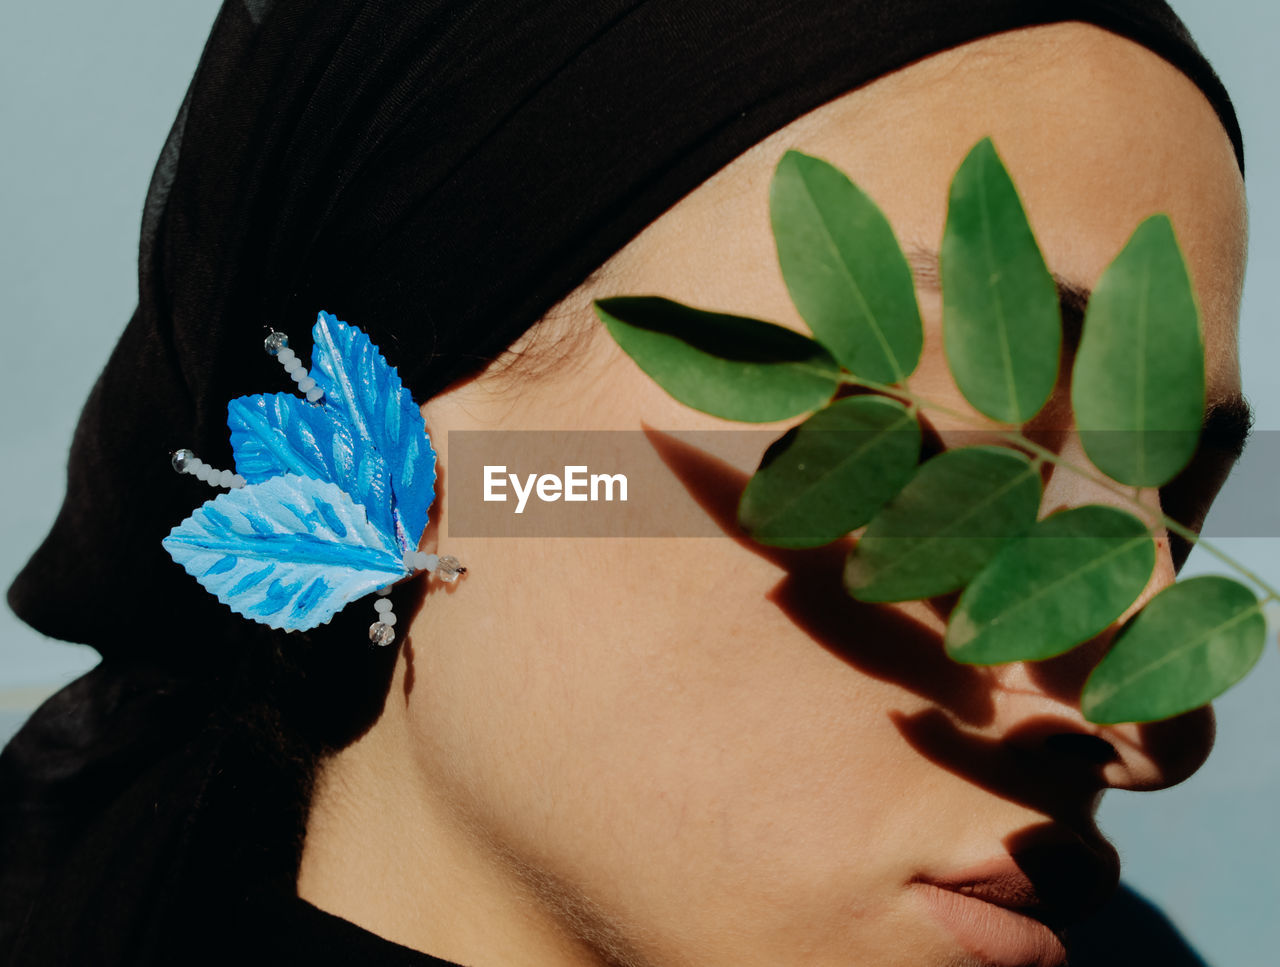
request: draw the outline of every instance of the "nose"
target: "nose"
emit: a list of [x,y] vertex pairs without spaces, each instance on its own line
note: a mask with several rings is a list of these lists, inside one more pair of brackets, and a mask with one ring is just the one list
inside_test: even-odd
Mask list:
[[[1158,523],[1161,510],[1157,489],[1148,488],[1135,495],[1145,510],[1124,499],[1133,489],[1115,485],[1120,492],[1055,465],[1044,487],[1041,517],[1056,510],[1088,504],[1107,504],[1135,514],[1151,526],[1156,537],[1156,562],[1150,580],[1139,597],[1113,624],[1089,641],[1056,658],[1035,662],[1015,663],[995,668],[998,696],[997,727],[1005,731],[1009,741],[1048,755],[1085,761],[1097,769],[1104,786],[1132,790],[1161,790],[1185,780],[1203,765],[1213,746],[1216,722],[1210,705],[1159,722],[1100,725],[1084,719],[1079,700],[1086,678],[1113,644],[1124,623],[1176,579],[1168,534]],[[1069,434],[1059,453],[1062,458],[1095,474],[1075,432]]]

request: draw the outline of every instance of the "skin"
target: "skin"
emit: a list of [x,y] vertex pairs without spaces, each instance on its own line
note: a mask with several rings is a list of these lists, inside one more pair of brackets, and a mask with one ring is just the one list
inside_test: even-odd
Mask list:
[[[952,598],[869,607],[829,594],[840,554],[775,555],[735,540],[449,538],[447,508],[423,546],[460,557],[471,572],[447,593],[434,584],[411,621],[384,712],[370,732],[327,762],[314,796],[298,883],[301,897],[396,942],[468,965],[957,965],[977,962],[926,916],[910,879],[967,867],[1002,854],[1047,822],[1087,833],[1103,789],[1157,790],[1180,782],[1201,766],[1214,740],[1209,708],[1155,724],[1100,726],[1085,721],[1076,702],[1082,683],[1125,619],[1175,578],[1166,538],[1144,595],[1104,634],[1057,660],[977,669],[949,662],[940,644]],[[990,134],[1016,182],[1050,270],[1090,288],[1145,215],[1169,212],[1202,303],[1209,400],[1239,390],[1236,329],[1246,245],[1245,192],[1227,137],[1208,102],[1187,77],[1143,47],[1087,24],[1063,23],[999,34],[928,58],[822,106],[753,147],[651,224],[513,349],[542,354],[569,338],[573,358],[534,376],[499,363],[423,406],[448,488],[448,432],[469,429],[742,429],[674,402],[618,349],[591,313],[592,298],[646,293],[804,329],[778,271],[768,217],[768,184],[777,161],[790,146],[833,162],[879,203],[905,246],[939,246],[950,177],[974,142]],[[951,381],[942,351],[940,298],[923,278],[918,288],[927,341],[910,390],[980,420]],[[1041,513],[1094,501],[1132,509],[1115,491],[1050,465]],[[741,485],[764,449],[758,439],[748,451],[719,455],[721,479]],[[1059,429],[1070,416],[1064,381],[1039,421]],[[1057,737],[1094,736],[1100,763]],[[1056,446],[1071,462],[1088,466],[1078,443],[1063,435]],[[944,442],[969,425],[929,414]],[[1160,508],[1154,488],[1140,493],[1146,507]]]

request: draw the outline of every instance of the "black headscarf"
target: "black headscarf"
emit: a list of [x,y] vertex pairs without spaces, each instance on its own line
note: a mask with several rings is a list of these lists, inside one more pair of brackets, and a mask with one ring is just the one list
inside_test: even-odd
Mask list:
[[[169,451],[189,446],[215,467],[232,465],[225,412],[228,399],[277,387],[280,368],[260,350],[264,323],[285,331],[304,360],[315,313],[322,308],[367,330],[420,402],[493,358],[655,218],[740,153],[812,108],[914,60],[978,37],[1037,23],[1081,19],[1142,43],[1189,75],[1213,105],[1244,168],[1241,134],[1227,94],[1176,15],[1160,0],[1053,2],[1046,0],[490,0],[225,0],[157,165],[142,213],[138,306],[86,405],[71,448],[66,499],[51,532],[9,590],[9,603],[22,619],[48,635],[95,646],[104,662],[43,705],[0,757],[0,959],[17,942],[15,963],[70,963],[90,949],[93,963],[142,963],[167,932],[211,911],[249,879],[291,882],[305,797],[290,744],[259,722],[251,739],[230,710],[253,697],[284,701],[273,689],[323,688],[320,671],[274,676],[262,653],[297,664],[306,648],[232,614],[168,558],[160,539],[208,496],[203,484],[172,472]],[[355,647],[341,663],[364,663],[369,655]]]

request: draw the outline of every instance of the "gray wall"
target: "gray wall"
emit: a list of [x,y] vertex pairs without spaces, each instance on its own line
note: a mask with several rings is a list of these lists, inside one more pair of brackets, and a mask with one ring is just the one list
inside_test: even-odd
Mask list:
[[[5,135],[0,160],[0,276],[6,311],[0,321],[7,344],[0,358],[0,416],[4,498],[0,503],[0,580],[5,586],[47,529],[60,501],[65,454],[79,408],[136,301],[136,254],[141,204],[153,165],[217,10],[214,0],[137,0],[113,5],[52,0],[39,4],[6,3],[0,16],[0,129]],[[1272,640],[1258,670],[1218,703],[1219,743],[1206,768],[1177,788],[1154,794],[1110,792],[1101,810],[1101,825],[1122,851],[1128,883],[1161,905],[1211,963],[1244,967],[1271,967],[1280,948],[1280,834],[1280,705],[1273,698],[1280,676],[1272,625]],[[1175,4],[1233,96],[1245,135],[1252,223],[1250,263],[1240,336],[1245,390],[1259,414],[1252,466],[1236,471],[1218,506],[1266,502],[1270,468],[1260,470],[1280,426],[1280,385],[1272,375],[1280,355],[1280,330],[1269,289],[1280,261],[1280,134],[1274,97],[1280,89],[1276,50],[1280,35],[1280,12],[1272,2],[1176,0]],[[95,652],[40,638],[0,608],[0,739],[6,738],[40,699],[95,664]],[[1221,539],[1225,550],[1272,581],[1280,580],[1280,529],[1267,528],[1272,537]],[[1204,551],[1195,550],[1183,574],[1224,573]]]

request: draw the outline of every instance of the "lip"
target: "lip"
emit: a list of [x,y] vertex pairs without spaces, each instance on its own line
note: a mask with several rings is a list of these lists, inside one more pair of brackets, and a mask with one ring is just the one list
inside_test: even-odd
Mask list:
[[1066,962],[1066,951],[1063,939],[1048,926],[1015,909],[1001,906],[972,894],[964,894],[918,880],[914,885],[931,915],[947,929],[962,946],[985,961],[998,967],[1059,967]]
[[999,967],[1057,967],[1065,962],[1064,928],[1093,911],[1115,892],[1119,877],[1119,860],[1114,848],[1100,838],[1085,838],[1057,827],[1036,837],[1034,843],[967,869],[915,877],[911,883],[930,915],[970,952]]

